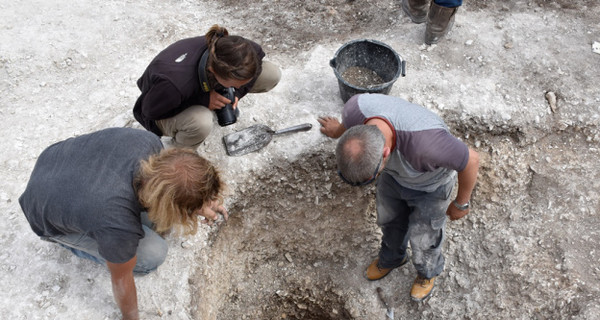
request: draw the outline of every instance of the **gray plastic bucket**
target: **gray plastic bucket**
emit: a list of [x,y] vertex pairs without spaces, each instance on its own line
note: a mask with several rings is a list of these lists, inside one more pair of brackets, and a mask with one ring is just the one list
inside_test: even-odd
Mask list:
[[[349,42],[340,47],[330,61],[330,65],[333,69],[336,77],[338,81],[341,97],[344,103],[355,94],[364,93],[379,93],[388,94],[393,84],[400,75],[405,76],[406,62],[388,45],[379,41],[366,39],[362,39]],[[372,86],[368,88],[358,87],[346,81],[342,76],[346,70],[351,67],[360,67],[369,69],[375,72],[384,82],[376,86]]]

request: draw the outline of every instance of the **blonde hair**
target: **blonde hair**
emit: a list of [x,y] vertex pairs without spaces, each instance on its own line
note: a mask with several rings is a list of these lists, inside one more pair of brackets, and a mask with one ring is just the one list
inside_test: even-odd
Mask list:
[[165,233],[176,225],[182,226],[183,234],[195,234],[198,227],[197,210],[201,209],[204,205],[216,200],[221,200],[221,193],[225,186],[217,169],[207,160],[191,149],[173,148],[174,149],[163,150],[158,154],[152,156],[147,160],[141,160],[140,168],[134,180],[140,204],[146,208],[150,220],[155,224],[154,228],[157,233]]
[[240,36],[229,36],[227,29],[216,24],[214,24],[205,35],[210,53],[207,65],[212,69],[214,73],[223,78],[228,79],[245,80],[252,79],[257,75],[259,68],[258,54],[250,41]]

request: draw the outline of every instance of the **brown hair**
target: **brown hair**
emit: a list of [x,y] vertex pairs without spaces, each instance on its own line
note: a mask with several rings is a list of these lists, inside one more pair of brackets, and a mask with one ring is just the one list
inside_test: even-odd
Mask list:
[[216,168],[209,161],[197,154],[194,150],[181,148],[172,148],[174,149],[163,150],[158,154],[152,156],[147,160],[142,160],[137,174],[134,181],[140,203],[147,209],[149,218],[155,225],[154,228],[156,232],[161,233],[167,232],[175,225],[181,225],[184,234],[193,234],[197,232],[198,223],[197,210],[214,200],[221,200],[221,193],[225,187]]
[[214,73],[221,77],[226,79],[247,80],[255,77],[258,70],[258,59],[256,51],[250,41],[240,36],[229,36],[227,29],[215,24],[210,29],[205,35],[210,53],[207,64],[212,69]]

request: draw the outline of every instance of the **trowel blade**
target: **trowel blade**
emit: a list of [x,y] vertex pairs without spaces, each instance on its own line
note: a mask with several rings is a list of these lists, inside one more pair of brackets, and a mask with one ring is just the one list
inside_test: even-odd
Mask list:
[[394,310],[393,308],[389,308],[389,310],[388,308],[386,314],[389,319],[394,320]]
[[270,142],[274,131],[264,125],[255,125],[244,129],[224,136],[223,139],[227,154],[231,156],[238,156],[257,151],[261,149]]

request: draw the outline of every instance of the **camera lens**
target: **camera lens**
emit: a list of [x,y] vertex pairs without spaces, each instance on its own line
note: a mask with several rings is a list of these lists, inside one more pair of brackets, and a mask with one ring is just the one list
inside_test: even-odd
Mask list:
[[224,106],[223,108],[215,110],[216,114],[217,114],[218,124],[223,127],[235,123],[237,119],[235,111],[232,106],[235,99],[235,89],[232,87],[229,87],[220,93],[232,102]]

